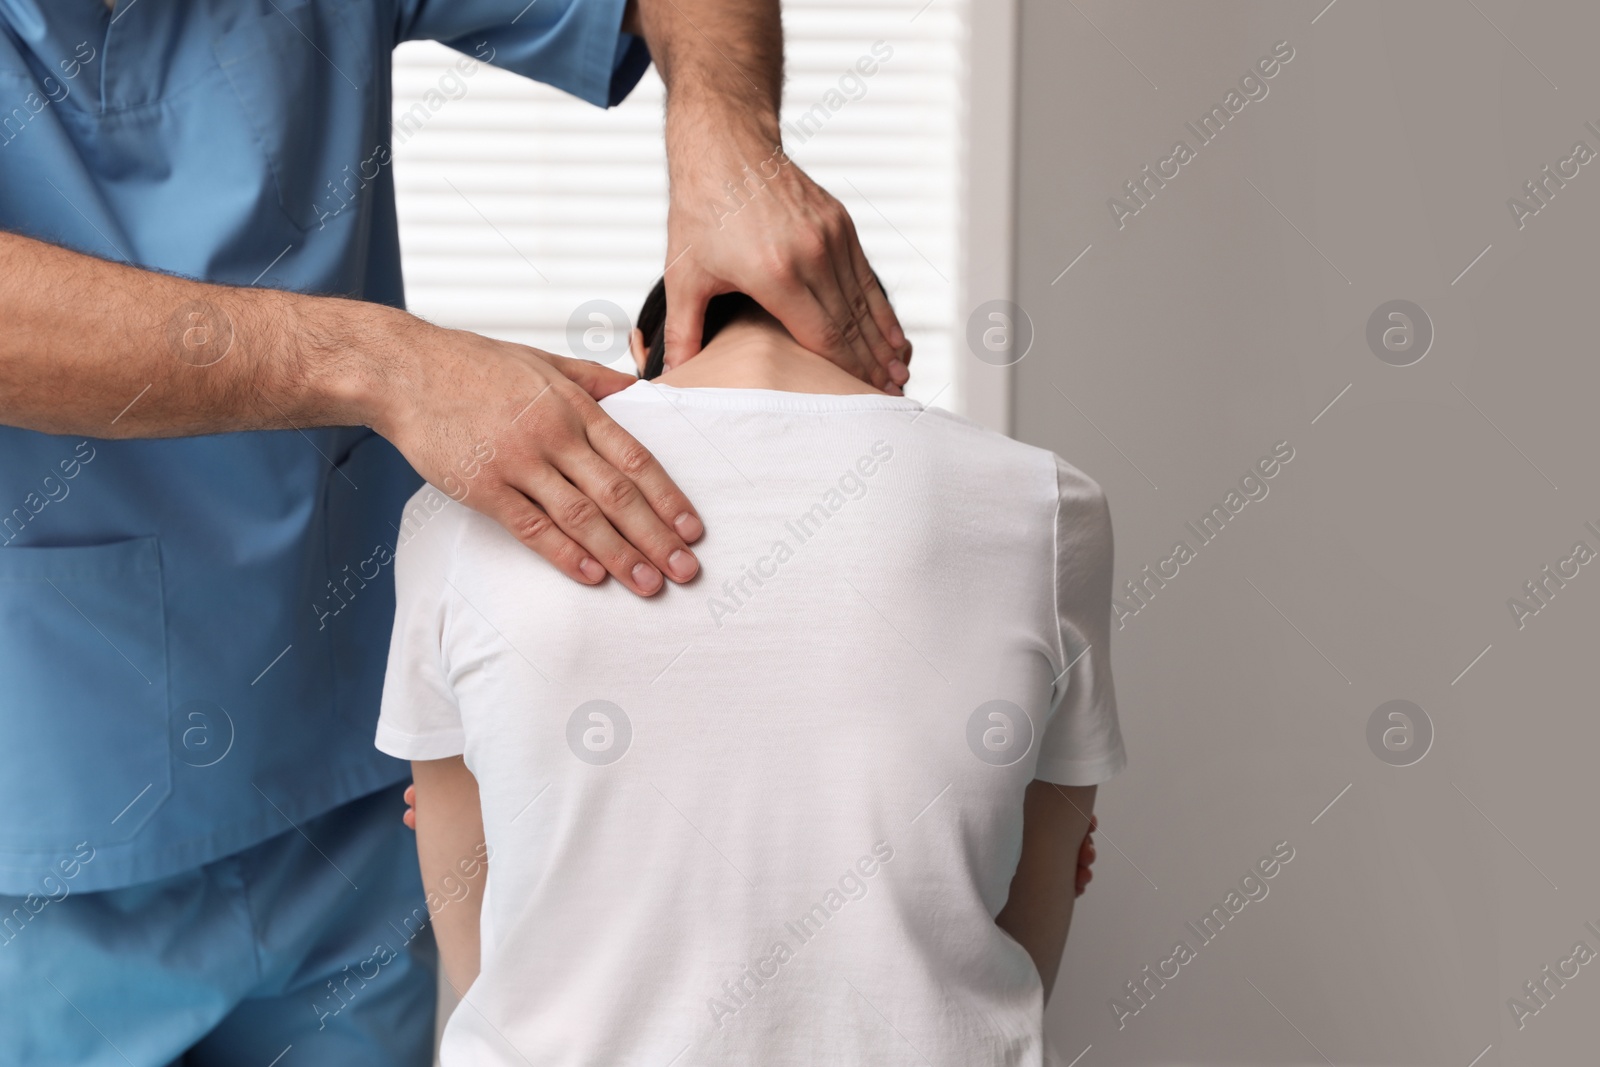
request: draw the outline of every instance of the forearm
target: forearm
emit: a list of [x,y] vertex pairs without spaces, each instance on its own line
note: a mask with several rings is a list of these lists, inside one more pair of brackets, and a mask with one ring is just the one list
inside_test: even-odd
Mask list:
[[231,431],[369,423],[382,367],[373,355],[394,350],[409,317],[399,311],[357,301],[204,283],[110,262],[9,233],[0,233],[0,390],[0,423],[46,432],[114,438],[180,436]]
[[1026,949],[1039,971],[1047,1003],[1052,992],[1074,910],[1076,877],[1079,850],[1086,835],[1097,787],[1062,786],[1035,780],[1026,792],[1023,846],[1007,902],[995,922]]
[[[487,875],[487,844],[480,836],[474,844],[468,836],[458,836],[430,847],[420,864],[443,977],[457,997],[463,996],[478,976],[481,960],[480,928],[483,886]],[[419,836],[419,859],[424,855]]]
[[415,816],[419,864],[444,977],[458,997],[463,995],[478,975],[481,955],[479,928],[483,891],[487,878],[489,853],[484,836],[476,781],[460,757],[412,762],[416,789]]
[[[774,152],[779,144],[778,114],[783,80],[783,38],[778,0],[633,0],[625,25],[645,38],[667,91],[666,136],[670,169],[692,164],[699,154],[699,146],[714,137],[747,141]],[[751,159],[752,168],[761,160]]]

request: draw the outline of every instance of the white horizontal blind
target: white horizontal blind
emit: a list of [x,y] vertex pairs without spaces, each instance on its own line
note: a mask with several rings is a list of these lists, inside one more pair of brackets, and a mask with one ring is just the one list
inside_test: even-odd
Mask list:
[[[409,43],[395,53],[395,175],[409,307],[432,321],[571,355],[591,355],[568,344],[568,321],[580,306],[596,298],[611,301],[632,316],[664,266],[666,205],[661,83],[652,69],[623,105],[605,112],[539,84],[482,64],[469,76],[453,68],[461,54],[432,43]],[[869,0],[791,0],[784,9],[789,75],[783,112],[785,146],[792,158],[849,208],[868,254],[916,347],[910,395],[961,410],[953,362],[962,327],[956,316],[959,282],[963,0]],[[864,56],[870,76],[856,68]]]

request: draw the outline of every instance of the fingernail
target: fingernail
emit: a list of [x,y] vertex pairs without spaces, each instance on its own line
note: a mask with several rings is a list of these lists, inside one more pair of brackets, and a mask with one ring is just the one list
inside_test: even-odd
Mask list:
[[898,384],[904,384],[909,378],[909,372],[907,366],[901,361],[897,359],[891,361],[888,365],[888,371],[892,379]]
[[676,580],[681,582],[688,581],[698,572],[698,565],[696,559],[687,551],[681,549],[673,551],[668,560],[668,569]]
[[700,519],[692,513],[686,512],[677,517],[674,521],[674,526],[678,533],[686,542],[693,543],[703,536],[704,528]]
[[578,568],[585,577],[592,582],[599,582],[604,578],[606,573],[604,569],[598,562],[591,558],[586,557],[579,563]]
[[652,593],[661,587],[662,579],[660,573],[653,567],[641,561],[633,567],[631,573],[634,581],[639,590],[645,593]]

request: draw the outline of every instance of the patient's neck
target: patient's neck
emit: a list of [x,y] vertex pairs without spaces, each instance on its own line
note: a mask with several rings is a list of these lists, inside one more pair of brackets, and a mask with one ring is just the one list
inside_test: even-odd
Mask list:
[[804,393],[840,395],[880,392],[826,359],[800,346],[786,332],[762,320],[731,322],[696,356],[656,378],[659,383],[685,388],[708,387],[762,389]]

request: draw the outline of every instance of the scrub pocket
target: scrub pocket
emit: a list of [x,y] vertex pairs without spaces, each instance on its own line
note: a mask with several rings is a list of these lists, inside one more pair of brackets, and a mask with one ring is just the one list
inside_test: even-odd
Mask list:
[[166,631],[159,546],[155,537],[144,537],[94,547],[0,547],[0,817],[0,851],[40,854],[41,867],[67,855],[81,842],[110,845],[130,839],[170,792],[170,763]]

